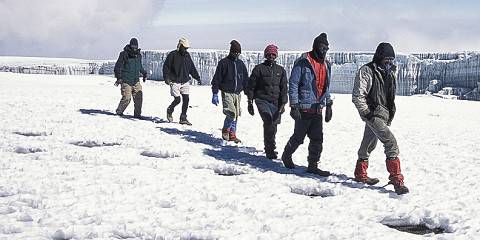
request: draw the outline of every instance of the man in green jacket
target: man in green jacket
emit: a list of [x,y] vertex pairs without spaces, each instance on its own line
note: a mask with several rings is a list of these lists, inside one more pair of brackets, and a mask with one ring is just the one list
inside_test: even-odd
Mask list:
[[118,115],[122,116],[124,111],[130,102],[133,95],[134,107],[134,117],[138,118],[141,117],[141,111],[143,98],[142,87],[139,80],[139,75],[142,74],[143,78],[143,82],[146,82],[147,74],[142,65],[140,49],[138,47],[138,41],[136,38],[132,38],[129,44],[125,46],[122,52],[121,51],[114,67],[114,73],[117,80],[114,85],[116,86],[121,85],[121,93],[122,97],[116,111]]

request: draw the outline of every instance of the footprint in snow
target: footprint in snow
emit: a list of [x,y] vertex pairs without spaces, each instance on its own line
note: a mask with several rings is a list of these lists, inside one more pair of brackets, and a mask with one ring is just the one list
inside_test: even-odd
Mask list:
[[44,149],[32,147],[16,147],[14,151],[15,153],[22,154],[27,154],[41,152],[46,152],[46,150]]
[[35,132],[31,131],[33,132],[27,131],[23,132],[19,131],[15,131],[12,133],[19,135],[30,137],[47,136],[47,133],[45,132]]
[[91,148],[95,147],[99,147],[112,146],[121,145],[120,143],[110,142],[103,142],[91,140],[86,140],[88,141],[81,141],[71,142],[71,144],[78,146]]
[[338,194],[336,190],[331,188],[327,188],[320,185],[308,185],[304,186],[291,186],[291,192],[296,194],[308,196],[313,198],[314,197],[330,197],[334,196]]
[[140,153],[140,155],[148,157],[159,158],[171,158],[178,157],[181,155],[175,152],[167,151],[144,151]]

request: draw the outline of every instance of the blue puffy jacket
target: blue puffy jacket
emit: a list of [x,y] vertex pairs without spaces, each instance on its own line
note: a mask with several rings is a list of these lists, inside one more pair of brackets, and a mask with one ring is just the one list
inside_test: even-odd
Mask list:
[[316,77],[313,68],[307,58],[307,53],[304,53],[300,58],[296,60],[290,76],[289,83],[289,92],[290,106],[294,106],[301,109],[320,109],[324,107],[332,101],[330,95],[329,88],[331,76],[331,66],[330,62],[326,61],[327,67],[327,77],[323,94],[319,99],[318,94],[316,83]]

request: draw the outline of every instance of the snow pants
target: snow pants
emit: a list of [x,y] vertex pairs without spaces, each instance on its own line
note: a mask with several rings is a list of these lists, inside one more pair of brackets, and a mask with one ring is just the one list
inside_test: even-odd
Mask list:
[[290,138],[284,149],[284,155],[291,156],[295,152],[299,145],[303,144],[305,136],[309,136],[310,142],[308,148],[308,162],[317,162],[320,160],[320,156],[323,149],[323,119],[321,113],[311,113],[301,112],[301,119],[295,121],[295,126],[293,135]]
[[392,159],[396,158],[399,154],[399,150],[396,139],[384,120],[380,118],[374,117],[370,120],[365,120],[366,124],[365,127],[362,141],[360,147],[358,151],[358,159],[363,160],[368,159],[371,153],[375,148],[379,139],[383,143],[384,147],[384,151],[387,159]]
[[129,104],[131,100],[132,96],[133,97],[134,105],[134,116],[140,116],[141,114],[143,98],[142,86],[141,86],[140,82],[135,83],[133,86],[126,83],[122,83],[121,86],[121,93],[122,97],[116,110],[117,115],[118,114],[123,114],[123,113]]

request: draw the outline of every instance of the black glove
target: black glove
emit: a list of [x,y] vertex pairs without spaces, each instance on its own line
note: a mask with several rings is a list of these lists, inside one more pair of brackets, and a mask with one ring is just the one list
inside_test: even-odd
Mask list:
[[165,79],[165,83],[168,85],[170,85],[171,81],[170,79]]
[[249,114],[253,116],[254,114],[254,109],[253,102],[252,100],[248,100],[248,109],[247,107]]
[[295,107],[291,107],[290,116],[295,120],[300,120],[301,118],[301,114],[299,109]]
[[326,107],[325,120],[325,122],[329,122],[332,118],[332,104],[328,104]]
[[146,82],[147,78],[145,75],[143,78],[143,82]]
[[118,86],[118,85],[122,84],[122,79],[117,79],[117,80],[114,84],[114,86]]

